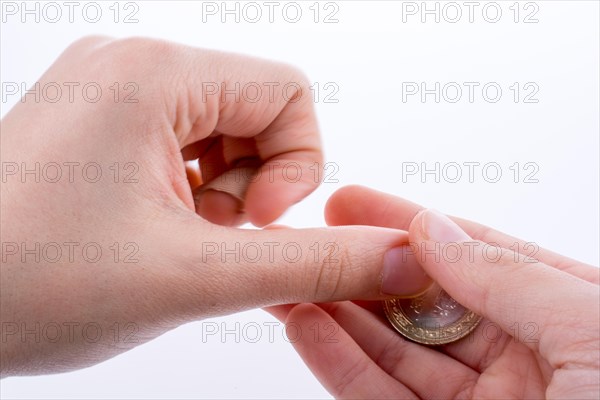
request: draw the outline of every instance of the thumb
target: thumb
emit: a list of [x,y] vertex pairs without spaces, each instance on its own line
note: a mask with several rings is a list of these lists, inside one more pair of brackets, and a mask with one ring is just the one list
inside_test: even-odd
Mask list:
[[597,336],[594,325],[584,321],[578,322],[577,310],[589,309],[590,305],[599,303],[597,286],[533,259],[492,244],[473,240],[456,224],[444,215],[432,210],[426,210],[419,213],[412,221],[409,230],[411,248],[427,273],[444,288],[449,295],[466,307],[496,323],[505,331],[531,348],[539,351],[554,365],[562,365],[569,360],[559,359],[573,349],[573,339],[585,341]]
[[307,302],[327,302],[354,299],[372,300],[389,298],[393,295],[411,295],[423,290],[431,282],[413,257],[402,260],[400,253],[407,248],[408,236],[407,232],[392,229],[361,226],[301,229],[245,230],[212,225],[197,217],[194,221],[182,225],[178,234],[179,239],[174,262],[178,265],[168,273],[183,283],[174,286],[173,297],[180,299],[179,304],[190,312],[192,319],[213,315],[221,315],[242,310],[280,304]]

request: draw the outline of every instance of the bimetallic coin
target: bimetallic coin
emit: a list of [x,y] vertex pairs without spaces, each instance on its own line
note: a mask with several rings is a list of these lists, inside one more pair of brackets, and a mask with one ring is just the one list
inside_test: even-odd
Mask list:
[[478,315],[467,309],[453,299],[438,284],[434,285],[424,293],[416,297],[387,300],[383,302],[384,310],[389,321],[399,333],[413,341],[429,345],[438,345],[445,344],[459,340],[473,331],[482,318]]

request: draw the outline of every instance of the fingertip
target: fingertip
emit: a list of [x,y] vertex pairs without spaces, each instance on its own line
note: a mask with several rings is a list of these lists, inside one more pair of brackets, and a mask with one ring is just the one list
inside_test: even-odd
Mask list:
[[288,315],[291,310],[296,304],[282,304],[284,305],[279,305],[264,307],[263,310],[267,312],[276,318],[280,321],[284,322],[286,319]]
[[[304,352],[316,344],[310,340],[313,336],[309,334],[311,327],[322,327],[329,323],[336,322],[327,312],[317,305],[312,303],[300,303],[293,306],[289,311],[285,320],[287,338],[299,351]],[[319,354],[312,355],[319,358]]]
[[286,324],[293,323],[302,325],[304,321],[309,320],[314,321],[322,319],[329,319],[329,314],[316,305],[312,303],[300,303],[293,306],[289,311],[286,318]]
[[423,220],[424,216],[429,209],[423,209],[418,212],[413,218],[410,223],[408,228],[409,240],[411,243],[415,243],[420,242],[425,239],[423,229]]
[[390,295],[413,297],[423,292],[429,288],[433,282],[419,263],[415,253],[411,247],[407,245],[393,248],[385,252],[383,263],[382,285],[381,287],[382,293]]
[[198,164],[190,161],[185,162],[186,175],[189,183],[192,190],[194,190],[199,187],[202,183],[202,179],[201,174],[198,167]]
[[242,209],[242,202],[230,195],[224,192],[212,190],[207,190],[195,196],[196,212],[202,217],[212,223],[224,226],[238,226],[244,223],[246,219],[245,214]]
[[443,243],[452,243],[472,240],[472,238],[458,225],[447,216],[444,214],[434,209],[427,209],[420,213],[411,224],[416,234],[420,236],[424,240],[428,240]]
[[361,185],[348,185],[343,187],[336,190],[330,197],[328,201],[334,203],[338,201],[343,201],[349,197],[353,197],[357,194],[359,194],[362,192],[371,190]]
[[246,195],[246,212],[251,223],[258,227],[263,227],[273,222],[283,215],[286,210],[307,196],[316,189],[316,185],[306,181],[291,182],[287,182],[283,180],[276,180],[271,182],[260,180],[250,185]]
[[259,228],[263,228],[273,222],[283,214],[283,211],[276,210],[273,208],[264,207],[263,205],[250,205],[253,203],[247,202],[247,207],[246,211],[248,218],[249,222],[253,225]]
[[358,185],[350,185],[341,188],[334,192],[326,202],[324,214],[327,225],[334,226],[343,224],[341,217],[347,213],[348,208],[352,206],[356,198],[363,195],[371,189]]

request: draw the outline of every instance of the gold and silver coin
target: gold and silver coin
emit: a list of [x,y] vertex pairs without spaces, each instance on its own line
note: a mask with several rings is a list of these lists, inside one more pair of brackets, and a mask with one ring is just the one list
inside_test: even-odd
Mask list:
[[433,284],[426,292],[416,297],[408,298],[401,298],[384,301],[383,305],[387,318],[397,331],[409,339],[416,342],[429,345],[437,345],[446,344],[461,339],[474,330],[482,318],[478,315],[465,308],[451,297],[437,284]]

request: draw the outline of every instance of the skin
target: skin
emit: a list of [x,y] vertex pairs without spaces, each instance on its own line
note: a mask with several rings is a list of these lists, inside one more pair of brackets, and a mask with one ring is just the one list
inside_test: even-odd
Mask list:
[[[487,318],[469,339],[450,344],[437,351],[402,340],[382,318],[379,302],[337,302],[349,299],[382,300],[382,270],[386,251],[407,243],[432,242],[426,213],[419,206],[388,195],[353,186],[336,193],[327,206],[326,215],[330,228],[293,230],[282,226],[257,232],[233,228],[246,220],[260,227],[271,222],[317,187],[311,167],[322,160],[318,129],[309,96],[264,98],[257,102],[223,100],[218,96],[203,98],[203,83],[296,82],[308,94],[308,80],[296,70],[282,64],[144,39],[87,38],[70,46],[39,82],[97,82],[106,93],[98,103],[62,100],[19,103],[2,121],[2,161],[28,165],[73,162],[96,162],[110,178],[91,183],[76,174],[73,182],[7,176],[1,187],[2,243],[26,244],[29,250],[37,243],[97,243],[104,252],[97,263],[82,258],[79,247],[72,262],[66,256],[56,262],[3,248],[0,281],[0,375],[5,376],[63,372],[96,364],[189,321],[265,306],[273,313],[308,330],[314,324],[338,323],[336,343],[317,343],[304,336],[294,345],[323,384],[337,397],[485,398],[526,397],[598,398],[598,270],[542,249],[536,256],[540,261],[524,268],[507,252],[496,267],[479,260],[442,267],[423,262],[423,269],[458,301]],[[224,244],[227,249],[259,242],[297,243],[305,252],[299,261],[291,262],[276,251],[273,259],[251,262],[245,258],[206,256],[205,243]],[[249,185],[244,204],[225,193],[198,189],[226,171],[244,164],[275,172],[273,180],[261,179]],[[460,243],[471,238],[510,246],[515,239],[468,221],[455,219],[464,231],[452,240]],[[422,291],[431,280],[409,262],[394,277],[405,295]],[[138,84],[137,103],[115,102],[109,89],[116,82]],[[112,182],[114,162],[137,165],[136,183]],[[308,251],[313,244],[336,243],[335,264]],[[287,161],[301,166],[304,179],[290,183],[278,173]],[[484,334],[484,328],[493,322],[502,330],[492,342]],[[135,263],[125,261],[126,242],[136,246]],[[184,161],[198,159],[212,168],[191,168],[186,171]],[[62,327],[62,336],[36,327]],[[100,327],[101,335],[94,329],[82,335],[82,326]],[[115,259],[111,244],[119,243],[120,255]],[[517,321],[517,336],[508,335]],[[537,327],[532,336],[525,324]]]
[[[315,189],[314,165],[324,159],[307,77],[292,67],[274,62],[140,38],[117,40],[92,36],[72,44],[39,80],[41,87],[55,81],[65,90],[59,101],[37,101],[30,94],[2,119],[2,161],[32,170],[36,166],[80,162],[70,181],[68,167],[62,167],[63,178],[53,183],[55,171],[40,179],[19,173],[3,175],[1,211],[2,260],[0,279],[0,314],[2,330],[0,345],[0,372],[2,376],[56,373],[90,366],[128,350],[186,322],[269,305],[360,298],[373,299],[389,297],[381,294],[382,263],[386,250],[408,240],[406,232],[386,228],[356,227],[269,231],[236,229],[236,225],[248,220],[259,227],[268,224]],[[264,173],[249,185],[244,204],[223,192],[198,190],[199,185],[241,165],[257,167]],[[280,89],[269,97],[267,89],[259,101],[236,101],[234,96],[207,95],[204,83],[225,83],[228,90],[249,83],[295,83],[285,97]],[[209,254],[207,243],[225,250],[260,243],[263,253],[259,260],[222,253]],[[81,93],[82,85],[93,81],[104,91],[98,102],[85,101]],[[302,180],[283,179],[282,167],[293,162],[302,169]],[[96,175],[93,169],[84,180],[81,165],[97,162],[103,175],[100,181],[89,183]],[[101,258],[83,257],[82,245],[92,243],[101,249]],[[281,249],[287,244],[299,245],[302,254],[297,258],[285,257]],[[136,103],[124,103],[128,82],[137,83]],[[40,249],[50,242],[59,244],[63,255],[55,261],[55,249],[44,255]],[[71,102],[64,81],[80,83]],[[186,171],[184,161],[198,159],[210,168],[193,167]],[[122,90],[118,102],[109,88],[117,81]],[[136,167],[134,182],[123,182],[133,170],[124,166],[129,163]],[[78,243],[72,259],[66,243]],[[264,242],[277,244],[272,257]],[[115,162],[121,174],[115,183]],[[125,262],[132,253],[134,262]]]
[[[482,252],[474,251],[472,257],[459,257],[452,263],[445,258],[421,257],[423,269],[455,299],[485,318],[468,338],[433,349],[410,342],[395,332],[386,320],[379,303],[365,302],[340,302],[320,304],[303,304],[270,308],[273,314],[289,323],[299,324],[299,330],[336,325],[335,341],[316,340],[308,334],[294,343],[295,348],[322,384],[337,398],[427,398],[461,399],[537,398],[596,399],[600,396],[600,298],[598,269],[542,249],[535,254],[535,259],[525,258],[532,253],[524,242],[479,224],[458,218],[449,219],[403,199],[361,187],[348,187],[337,191],[327,203],[326,218],[329,225],[375,225],[407,230],[417,253],[419,248],[435,249],[435,243],[455,243],[469,255],[464,243],[498,243],[502,250],[501,256],[484,258]],[[518,243],[522,254],[516,254],[506,248]],[[440,234],[447,240],[439,241]]]

